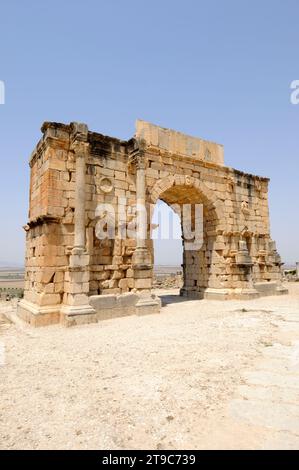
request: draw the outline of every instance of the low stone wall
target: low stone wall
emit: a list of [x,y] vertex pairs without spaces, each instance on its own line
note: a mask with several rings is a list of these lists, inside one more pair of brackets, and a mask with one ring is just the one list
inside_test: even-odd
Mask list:
[[141,293],[127,293],[123,294],[117,294],[97,295],[89,297],[88,311],[83,311],[79,305],[80,312],[65,310],[56,306],[38,309],[31,303],[23,299],[17,306],[17,313],[20,318],[34,327],[46,326],[59,323],[67,327],[72,326],[98,322],[104,320],[132,315],[146,315],[160,312],[161,306],[161,302],[160,298],[153,294],[149,295],[144,295]]
[[143,315],[156,313],[160,313],[161,303],[159,298],[153,294],[150,297],[135,293],[126,293],[121,295],[114,294],[100,295],[96,295],[89,297],[89,305],[93,308],[93,313],[84,314],[80,315],[76,314],[61,314],[61,323],[65,326],[71,326],[89,323],[93,323],[109,319],[133,315]]

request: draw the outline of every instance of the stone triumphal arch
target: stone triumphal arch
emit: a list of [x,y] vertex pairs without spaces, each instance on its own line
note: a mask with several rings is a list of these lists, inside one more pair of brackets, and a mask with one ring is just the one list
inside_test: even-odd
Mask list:
[[[135,138],[124,141],[89,131],[86,125],[79,123],[63,124],[47,122],[41,127],[43,135],[30,159],[31,174],[29,219],[26,227],[26,263],[24,299],[19,304],[18,315],[35,326],[58,322],[68,325],[90,322],[119,315],[152,313],[160,310],[160,300],[151,292],[154,256],[152,239],[151,208],[159,198],[176,209],[182,218],[182,228],[186,217],[184,208],[189,207],[190,224],[195,235],[193,240],[182,231],[184,251],[184,284],[180,295],[194,298],[227,299],[249,299],[264,295],[280,294],[286,292],[281,283],[281,261],[270,235],[268,205],[268,179],[241,172],[224,166],[223,146],[137,120]],[[196,217],[197,208],[201,208],[201,217]]]

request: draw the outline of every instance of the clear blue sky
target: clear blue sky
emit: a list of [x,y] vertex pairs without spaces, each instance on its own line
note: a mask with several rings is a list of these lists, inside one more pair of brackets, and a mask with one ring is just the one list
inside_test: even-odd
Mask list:
[[[6,105],[0,105],[0,154],[1,162],[0,185],[0,260],[23,262],[24,236],[21,226],[27,221],[28,184],[29,180],[28,158],[40,135],[40,125],[46,120],[65,122],[85,121],[91,130],[122,138],[130,138],[134,132],[134,119],[139,118],[224,144],[226,164],[248,172],[271,177],[270,202],[272,234],[284,259],[288,261],[299,260],[298,181],[299,141],[299,106],[290,104],[290,82],[299,78],[298,46],[299,42],[299,0],[208,0],[156,0],[56,1],[47,2],[10,0],[0,4],[0,79],[6,84]],[[175,257],[160,250],[158,262],[172,262]]]

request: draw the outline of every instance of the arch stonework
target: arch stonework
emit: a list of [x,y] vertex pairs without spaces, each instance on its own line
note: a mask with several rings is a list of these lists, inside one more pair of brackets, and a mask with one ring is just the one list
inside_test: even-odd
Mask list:
[[[219,220],[223,219],[223,201],[217,198],[215,194],[206,184],[199,179],[184,175],[175,175],[171,176],[165,177],[157,181],[151,190],[150,197],[151,201],[154,205],[163,193],[174,186],[183,186],[187,188],[193,188],[197,190],[202,196],[203,200],[208,200],[213,206],[215,210],[217,216]],[[222,221],[225,223],[225,220]]]
[[[68,325],[90,322],[125,314],[142,314],[160,311],[160,299],[151,292],[153,272],[153,246],[151,238],[150,207],[160,198],[171,204],[203,204],[202,244],[187,250],[183,232],[184,256],[184,286],[180,294],[197,298],[228,299],[232,298],[245,299],[286,292],[281,283],[281,261],[270,235],[268,204],[268,179],[238,171],[224,166],[223,146],[137,120],[136,134],[131,140],[124,141],[89,131],[85,124],[75,123],[68,124],[44,123],[42,130],[43,136],[30,158],[30,200],[29,219],[26,225],[26,254],[25,295],[18,308],[19,316],[36,326],[59,322]],[[115,237],[102,238],[97,234],[115,218]],[[131,235],[130,228],[134,221],[133,213],[136,205],[147,209],[136,213],[139,230],[136,236]],[[105,218],[104,208],[110,205],[115,212],[115,217]]]
[[173,186],[179,186],[194,187],[215,205],[217,203],[217,199],[215,195],[206,185],[206,184],[199,179],[196,179],[187,175],[172,175],[174,176],[169,176],[158,180],[153,187],[151,193],[151,199],[154,204],[158,199],[162,193],[169,189]]

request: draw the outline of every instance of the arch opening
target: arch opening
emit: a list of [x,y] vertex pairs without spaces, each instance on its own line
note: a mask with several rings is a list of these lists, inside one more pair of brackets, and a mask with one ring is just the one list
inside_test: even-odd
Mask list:
[[179,294],[179,290],[183,285],[183,243],[182,236],[181,221],[179,216],[172,207],[161,199],[159,199],[155,206],[152,219],[152,233],[153,253],[154,275],[154,287],[163,288],[177,288]]
[[[170,251],[173,244],[173,238],[176,238],[177,245],[176,246],[177,255],[172,258],[176,260],[179,256],[182,261],[182,271],[183,281],[180,290],[180,295],[194,298],[203,298],[205,290],[209,287],[213,287],[213,277],[210,269],[213,256],[214,244],[216,239],[218,218],[214,205],[207,196],[198,189],[192,185],[180,184],[172,184],[159,194],[156,205],[161,210],[155,210],[153,220],[153,225],[162,223],[163,227],[160,227],[160,237],[163,236],[162,240],[156,240],[157,236],[152,234],[152,250],[154,254],[155,266],[156,270],[161,258],[160,254],[163,244],[165,248],[163,254],[165,258]],[[164,236],[169,232],[170,227],[175,230],[168,239]],[[170,214],[173,221],[171,227],[167,221]],[[165,220],[160,220],[163,215]]]

